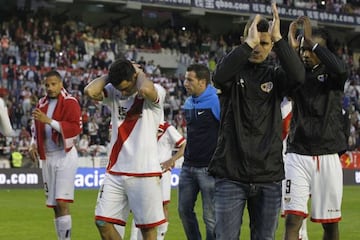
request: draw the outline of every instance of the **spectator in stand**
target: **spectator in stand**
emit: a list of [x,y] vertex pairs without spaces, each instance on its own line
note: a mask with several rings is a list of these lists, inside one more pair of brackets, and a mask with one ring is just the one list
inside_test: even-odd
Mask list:
[[97,143],[98,135],[98,131],[99,127],[96,121],[98,120],[93,117],[91,117],[89,122],[88,125],[88,133],[90,137],[90,145],[96,144]]
[[31,137],[31,133],[27,130],[26,126],[22,126],[20,131],[19,134],[19,138],[24,138],[22,137],[29,138]]
[[28,149],[31,143],[31,136],[26,136],[22,135],[24,136],[19,136],[18,149],[22,154],[26,154],[28,153]]
[[86,108],[83,107],[82,110],[81,114],[82,114],[83,129],[83,133],[86,134],[88,134],[88,129],[89,115]]
[[28,86],[25,86],[21,92],[22,104],[23,111],[24,113],[30,111],[31,111],[32,105],[31,101],[32,93],[29,88]]
[[81,156],[87,156],[89,152],[89,148],[90,144],[88,135],[86,134],[82,134],[82,135],[78,144],[79,154]]
[[14,81],[16,76],[15,75],[15,66],[11,60],[9,63],[6,72],[7,70],[7,89],[9,90],[13,90],[14,86]]
[[154,60],[149,60],[145,66],[145,70],[144,68],[145,73],[151,76],[153,75],[156,68],[156,66],[154,62]]
[[140,68],[145,69],[146,62],[144,58],[144,56],[140,56],[140,58],[137,62],[140,66]]
[[24,113],[21,118],[21,126],[27,126],[28,121],[31,120],[31,113],[32,112],[28,111]]
[[21,152],[15,149],[11,152],[9,159],[11,168],[18,168],[22,167],[23,155]]
[[161,75],[161,66],[158,64],[157,64],[154,69],[153,72],[153,76],[156,77],[160,77]]

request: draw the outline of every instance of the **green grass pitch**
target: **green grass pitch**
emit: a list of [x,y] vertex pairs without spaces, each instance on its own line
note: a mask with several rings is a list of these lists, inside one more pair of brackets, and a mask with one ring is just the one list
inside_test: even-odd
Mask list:
[[[56,239],[53,220],[53,210],[45,207],[43,191],[39,189],[35,190],[0,190],[0,239],[27,240],[47,240]],[[94,215],[94,208],[97,194],[97,190],[76,190],[75,201],[71,206],[71,210],[73,222],[72,240],[96,240],[100,239],[99,235],[93,221]],[[343,199],[342,214],[343,219],[340,223],[340,238],[345,240],[360,239],[360,186],[345,186]],[[177,212],[177,191],[175,188],[172,192],[172,201],[170,204],[170,222],[166,240],[186,240]],[[308,222],[309,240],[316,240],[321,239],[322,233],[321,225],[316,223]],[[241,239],[245,240],[249,239],[248,220],[247,214],[245,215],[241,235]],[[282,239],[284,228],[284,220],[280,218],[276,239]],[[199,220],[201,217],[201,204],[198,199],[196,210]],[[202,230],[202,234],[204,237],[204,226],[202,221],[200,220],[200,226]],[[125,240],[129,240],[129,229],[127,226]]]

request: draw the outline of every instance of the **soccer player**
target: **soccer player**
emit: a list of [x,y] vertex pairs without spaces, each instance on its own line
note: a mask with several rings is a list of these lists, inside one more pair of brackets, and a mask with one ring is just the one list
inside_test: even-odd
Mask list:
[[68,240],[71,238],[72,220],[70,213],[69,204],[74,201],[74,180],[78,165],[78,153],[75,147],[75,141],[81,131],[81,110],[78,101],[67,92],[63,87],[63,83],[60,74],[56,71],[50,71],[45,74],[45,86],[47,95],[41,98],[32,114],[34,121],[32,141],[29,151],[33,162],[39,159],[43,162],[42,170],[47,207],[54,208],[55,219],[54,221],[57,234],[59,240]]
[[[158,129],[158,148],[160,163],[163,171],[161,181],[163,204],[164,213],[167,220],[167,222],[160,225],[157,229],[157,240],[163,240],[167,231],[168,227],[169,214],[168,211],[168,206],[170,202],[171,192],[171,170],[174,168],[176,160],[182,157],[184,153],[186,142],[185,138],[179,133],[175,127],[166,121],[162,121]],[[135,226],[135,224],[132,224],[131,236],[130,240],[141,240],[142,238],[138,230]],[[174,155],[173,154],[174,148],[178,149]]]
[[[285,156],[286,148],[286,140],[288,136],[292,114],[292,104],[291,100],[286,97],[285,96],[283,100],[281,103],[281,110],[283,122],[282,136],[283,142],[283,158],[285,162],[286,154]],[[307,227],[307,219],[305,218],[302,223],[301,227],[299,230],[299,235],[298,239],[301,240],[308,240]],[[283,195],[281,209],[281,216],[285,218],[284,207],[284,198],[286,187],[286,180],[283,180],[282,187],[282,193]]]
[[142,235],[145,240],[156,240],[156,227],[166,222],[163,210],[160,180],[162,173],[158,158],[157,141],[157,130],[163,115],[163,105],[165,93],[154,86],[153,82],[148,79],[145,74],[138,66],[127,60],[118,59],[109,67],[109,74],[96,78],[85,87],[85,94],[95,100],[102,101],[111,111],[112,132],[111,136],[109,161],[103,183],[99,191],[95,212],[95,223],[103,240],[117,240],[122,239],[118,231],[114,228],[114,224],[125,226],[130,211],[131,209],[137,227],[141,228]]
[[[306,77],[305,84],[291,92],[290,96],[293,101],[293,112],[287,144],[285,167],[286,179],[286,189],[284,198],[286,219],[285,226],[285,240],[297,240],[302,220],[308,216],[308,205],[309,195],[311,195],[311,221],[321,223],[324,231],[323,239],[330,240],[339,240],[338,224],[341,219],[341,207],[343,184],[343,177],[342,168],[338,153],[347,149],[347,142],[344,129],[344,118],[342,112],[342,100],[347,73],[346,67],[343,61],[335,55],[330,35],[323,29],[312,29],[310,19],[305,16],[301,16],[290,25],[289,39],[294,49],[299,48],[299,54],[306,70]],[[299,43],[296,37],[296,30],[299,26],[304,29]]]

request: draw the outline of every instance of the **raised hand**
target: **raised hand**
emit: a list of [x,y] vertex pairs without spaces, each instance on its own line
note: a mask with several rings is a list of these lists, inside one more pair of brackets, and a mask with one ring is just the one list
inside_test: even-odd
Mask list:
[[280,20],[276,4],[274,1],[271,6],[272,7],[273,19],[270,24],[269,28],[269,32],[271,36],[272,41],[275,42],[279,41],[282,38],[280,30]]
[[295,50],[299,49],[300,43],[298,38],[297,40],[296,33],[299,25],[297,20],[296,20],[292,22],[291,23],[289,27],[288,36],[288,41],[290,46]]
[[302,23],[303,25],[303,36],[305,41],[309,43],[312,42],[312,28],[310,20],[307,16],[301,16],[298,21]]
[[260,42],[259,34],[257,29],[257,25],[261,19],[261,16],[258,14],[257,14],[251,24],[249,28],[248,33],[246,37],[245,42],[246,43],[252,48],[253,48],[259,44]]

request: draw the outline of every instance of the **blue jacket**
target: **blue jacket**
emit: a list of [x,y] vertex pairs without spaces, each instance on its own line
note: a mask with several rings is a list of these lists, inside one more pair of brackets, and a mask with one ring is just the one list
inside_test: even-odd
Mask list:
[[204,92],[200,96],[196,97],[191,96],[187,98],[184,104],[184,109],[187,125],[187,142],[184,155],[184,161],[183,165],[194,167],[207,167],[211,159],[216,147],[218,134],[220,115],[220,106],[218,97],[216,92],[216,88],[210,85],[208,85]]

